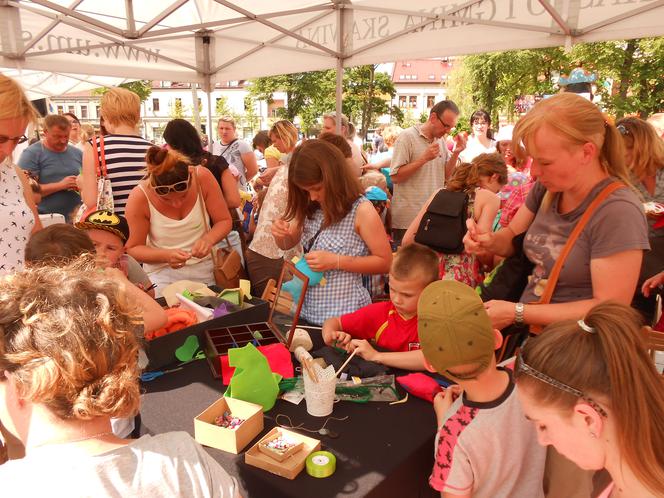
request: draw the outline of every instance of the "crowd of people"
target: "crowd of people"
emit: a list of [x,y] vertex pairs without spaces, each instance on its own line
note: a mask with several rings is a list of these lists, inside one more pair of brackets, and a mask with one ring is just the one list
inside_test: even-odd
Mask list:
[[[381,127],[368,152],[355,142],[354,126],[345,115],[322,115],[320,136],[302,138],[295,124],[281,119],[248,143],[239,137],[232,118],[218,120],[218,140],[207,145],[191,123],[177,118],[164,128],[164,145],[154,145],[139,134],[140,100],[128,89],[112,88],[101,97],[101,130],[90,130],[73,115],[47,115],[41,122],[41,137],[15,157],[14,150],[38,115],[16,82],[0,74],[0,278],[0,428],[9,460],[0,466],[1,485],[28,495],[65,490],[72,496],[239,496],[238,483],[184,432],[139,437],[133,420],[140,406],[139,373],[144,364],[143,336],[163,326],[167,316],[155,300],[169,284],[183,279],[215,285],[214,254],[218,247],[237,252],[255,295],[261,295],[270,280],[277,280],[284,262],[302,256],[311,271],[323,273],[326,283],[307,288],[299,320],[320,329],[324,342],[395,369],[437,372],[454,384],[433,398],[436,439],[430,485],[445,497],[664,497],[664,380],[648,353],[647,326],[656,316],[655,296],[664,282],[664,137],[659,114],[649,122],[632,116],[614,122],[588,100],[569,92],[542,100],[516,122],[493,130],[490,115],[480,108],[470,116],[471,134],[456,131],[460,110],[451,100],[435,103],[426,121],[405,129]],[[36,465],[46,478],[30,478]],[[516,352],[516,362],[499,363]]]

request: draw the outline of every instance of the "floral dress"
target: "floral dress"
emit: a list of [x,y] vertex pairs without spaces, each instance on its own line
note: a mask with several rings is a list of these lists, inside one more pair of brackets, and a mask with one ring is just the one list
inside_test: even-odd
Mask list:
[[[480,270],[480,264],[475,255],[468,253],[464,250],[461,254],[452,254],[438,253],[439,257],[439,278],[442,280],[455,280],[474,288],[483,280],[483,276]],[[469,193],[468,210],[468,217],[473,217],[473,212],[475,197],[475,191]]]

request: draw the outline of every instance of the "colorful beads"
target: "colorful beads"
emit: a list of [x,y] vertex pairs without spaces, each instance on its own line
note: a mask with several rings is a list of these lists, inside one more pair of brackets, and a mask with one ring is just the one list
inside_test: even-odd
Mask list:
[[223,415],[215,418],[214,424],[218,426],[230,429],[235,429],[245,421],[237,417],[232,416],[229,411],[225,411]]
[[297,446],[298,442],[291,438],[282,434],[282,435],[267,442],[266,445],[270,449],[281,452],[286,451],[292,447]]

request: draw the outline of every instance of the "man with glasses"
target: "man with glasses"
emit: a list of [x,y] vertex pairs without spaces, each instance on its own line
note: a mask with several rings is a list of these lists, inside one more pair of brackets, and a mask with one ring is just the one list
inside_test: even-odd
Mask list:
[[76,182],[77,176],[80,172],[82,164],[82,151],[68,144],[71,126],[66,117],[59,115],[49,115],[44,119],[43,132],[44,139],[33,144],[23,151],[19,159],[18,164],[21,168],[32,173],[39,183],[41,191],[42,200],[37,207],[40,214],[60,213],[68,220],[81,201]]
[[435,104],[431,109],[428,120],[422,124],[417,124],[403,131],[396,140],[391,163],[390,175],[394,186],[394,193],[392,201],[392,235],[395,244],[399,245],[408,227],[426,201],[434,192],[443,187],[457,163],[459,155],[465,147],[465,138],[458,135],[453,152],[449,151],[443,138],[457,125],[459,110],[455,103],[448,99]]

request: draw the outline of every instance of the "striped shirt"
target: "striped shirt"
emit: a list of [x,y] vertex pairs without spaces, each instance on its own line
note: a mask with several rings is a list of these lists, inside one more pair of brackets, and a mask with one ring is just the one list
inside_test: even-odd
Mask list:
[[114,210],[116,214],[124,215],[126,203],[131,191],[145,175],[145,156],[147,151],[153,144],[139,136],[129,135],[111,135],[104,136],[104,148],[106,164],[113,191],[114,205]]

